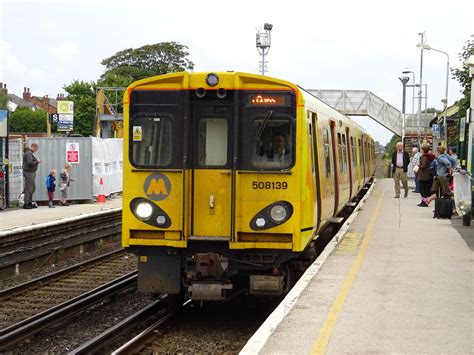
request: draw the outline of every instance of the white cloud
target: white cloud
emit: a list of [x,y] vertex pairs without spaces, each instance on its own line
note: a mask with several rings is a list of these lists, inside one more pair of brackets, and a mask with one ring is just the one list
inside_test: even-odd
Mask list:
[[80,53],[79,47],[76,43],[71,41],[70,40],[55,47],[51,48],[52,53],[55,55],[56,59],[63,60],[70,60],[72,56],[78,56]]

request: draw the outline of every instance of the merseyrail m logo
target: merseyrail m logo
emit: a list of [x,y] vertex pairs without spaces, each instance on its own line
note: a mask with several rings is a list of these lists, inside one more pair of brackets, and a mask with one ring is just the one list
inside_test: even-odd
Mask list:
[[149,175],[145,181],[144,187],[144,191],[147,196],[151,199],[155,201],[160,201],[166,199],[169,195],[171,191],[171,184],[167,176],[159,173]]

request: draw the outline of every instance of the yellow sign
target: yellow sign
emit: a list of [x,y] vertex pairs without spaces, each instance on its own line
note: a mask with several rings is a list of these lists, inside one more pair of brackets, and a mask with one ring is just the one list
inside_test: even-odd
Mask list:
[[74,108],[74,102],[72,101],[58,101],[57,104],[57,113],[62,114],[73,114]]
[[133,141],[142,141],[142,126],[133,126]]

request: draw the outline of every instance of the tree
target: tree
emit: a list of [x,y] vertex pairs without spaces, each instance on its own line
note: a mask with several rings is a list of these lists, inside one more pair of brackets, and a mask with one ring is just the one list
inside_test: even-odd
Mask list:
[[471,55],[474,55],[474,40],[468,40],[463,48],[462,52],[458,54],[460,59],[463,64],[462,68],[457,68],[451,69],[452,77],[458,81],[462,88],[461,93],[463,94],[463,98],[459,100],[459,116],[464,117],[468,108],[470,103],[471,85],[471,79],[469,75],[469,68],[467,64],[467,61]]
[[29,108],[25,107],[18,107],[14,112],[10,114],[9,127],[10,132],[46,132],[46,111],[40,110],[33,111]]
[[91,83],[75,80],[68,85],[65,85],[63,88],[68,94],[66,99],[74,102],[74,127],[73,132],[81,134],[84,136],[88,136],[93,135],[94,129],[96,105],[95,90],[95,82],[89,82]]
[[395,134],[395,135],[392,136],[391,140],[387,144],[385,148],[385,152],[384,157],[386,159],[391,159],[392,154],[395,152],[396,148],[396,143],[401,141],[401,137]]
[[152,76],[193,69],[195,64],[187,58],[189,54],[187,50],[187,46],[174,42],[162,42],[156,44],[143,46],[135,49],[131,48],[120,51],[108,58],[102,60],[101,64],[106,67],[104,74],[100,77],[99,85],[104,86],[127,86],[135,81]]
[[0,109],[7,110],[8,110],[8,106],[9,98],[7,94],[2,90],[0,90]]

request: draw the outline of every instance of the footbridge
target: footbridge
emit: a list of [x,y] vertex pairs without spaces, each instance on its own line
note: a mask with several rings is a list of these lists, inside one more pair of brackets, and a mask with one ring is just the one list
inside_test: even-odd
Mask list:
[[349,116],[369,116],[395,134],[402,136],[402,126],[403,116],[400,111],[373,93],[367,90],[324,90],[310,89],[310,93],[337,110],[342,113]]

